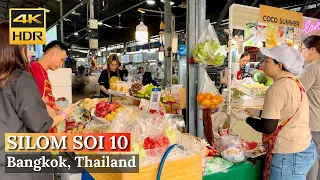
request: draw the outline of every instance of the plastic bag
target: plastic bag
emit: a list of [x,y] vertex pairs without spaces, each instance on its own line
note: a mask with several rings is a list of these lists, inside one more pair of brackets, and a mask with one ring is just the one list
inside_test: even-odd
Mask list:
[[194,60],[199,63],[210,65],[220,66],[223,65],[224,61],[226,57],[226,53],[225,49],[221,46],[218,38],[209,20],[206,20],[204,25],[205,29],[203,29],[202,33],[198,41],[198,44],[193,53]]
[[217,157],[211,158],[212,157],[208,158],[207,157],[206,164],[205,174],[213,174],[221,172],[231,167],[232,165],[233,167],[233,163],[221,158]]
[[242,143],[242,139],[241,141],[240,135],[230,132],[230,130],[223,130],[219,132],[220,136],[220,137],[216,139],[217,148],[221,153],[222,157],[234,163],[236,163],[241,162],[245,160],[243,144]]
[[205,75],[201,84],[200,88],[200,92],[197,97],[197,100],[199,104],[202,109],[217,109],[224,101],[223,97],[222,97],[207,73],[206,71],[205,74]]
[[219,133],[220,129],[222,129],[224,124],[227,119],[227,114],[224,112],[219,112],[211,114],[212,124],[213,132],[215,137],[218,137],[219,136],[218,131]]

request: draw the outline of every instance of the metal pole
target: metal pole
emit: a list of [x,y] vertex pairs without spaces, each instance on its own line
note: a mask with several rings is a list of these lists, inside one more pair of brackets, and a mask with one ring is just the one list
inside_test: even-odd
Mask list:
[[[197,0],[196,9],[197,10],[196,17],[197,37],[197,39],[199,39],[201,35],[202,31],[205,27],[204,28],[204,23],[206,19],[206,0]],[[201,138],[204,138],[204,130],[203,121],[199,120],[203,117],[202,109],[198,106],[197,107],[197,136]],[[197,94],[198,94],[200,90],[201,84],[203,81],[206,71],[206,69],[204,65],[199,65],[197,71]],[[195,99],[192,101],[196,101]]]
[[195,47],[197,39],[196,30],[196,0],[187,0],[187,31],[186,29],[187,37],[187,56],[186,60],[187,68],[187,100],[186,121],[188,132],[193,135],[196,135],[196,110],[197,104],[195,100],[196,100],[196,67],[192,65],[189,64],[188,60],[193,57],[193,51]]
[[63,25],[63,0],[60,0],[60,34],[61,36],[60,35],[61,38],[62,43],[64,40]]
[[170,68],[172,69],[171,64],[171,52],[168,52],[168,48],[171,47],[171,28],[172,18],[171,20],[172,15],[171,14],[172,10],[171,5],[171,1],[169,0],[165,0],[164,5],[164,9],[165,15],[164,13],[165,32],[164,37],[165,41],[164,46],[166,54],[165,58],[165,70],[164,75],[165,75],[164,80],[164,84],[165,88],[168,84],[169,83],[170,85],[170,74],[172,70],[171,71]]
[[94,19],[94,4],[93,0],[90,0],[90,19]]
[[[59,23],[59,21],[63,20],[63,19],[69,15],[74,11],[80,7],[88,1],[86,0],[84,0],[77,5],[64,15],[61,17],[61,15],[59,20],[58,20],[54,23],[48,28],[46,29],[48,30],[54,26]],[[60,2],[61,4],[61,1]]]

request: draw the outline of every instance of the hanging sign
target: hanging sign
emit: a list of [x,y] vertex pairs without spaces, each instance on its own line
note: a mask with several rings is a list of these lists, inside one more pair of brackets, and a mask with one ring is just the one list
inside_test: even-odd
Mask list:
[[152,91],[150,99],[150,110],[156,110],[156,111],[160,110],[160,106],[161,92],[161,88],[153,88]]
[[304,22],[304,23],[302,32],[306,34],[307,34],[311,33],[316,32],[318,31],[320,34],[320,21],[314,21],[313,23],[313,21],[309,19]]
[[260,5],[260,11],[259,22],[262,22],[268,24],[274,24],[282,26],[292,27],[294,28],[298,28],[302,29],[303,23],[302,25],[303,19],[303,15],[302,13],[289,10],[262,5]]

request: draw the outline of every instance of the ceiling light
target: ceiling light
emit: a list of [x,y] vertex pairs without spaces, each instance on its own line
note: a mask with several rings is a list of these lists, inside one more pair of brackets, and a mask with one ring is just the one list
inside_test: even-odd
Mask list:
[[77,36],[79,35],[78,32],[75,32],[74,35]]
[[72,21],[70,19],[64,18],[64,21]]
[[[172,5],[176,4],[175,3],[171,1],[170,4]],[[166,1],[164,0],[159,0],[164,3]]]
[[103,25],[103,23],[102,22],[98,22],[98,25]]
[[147,0],[147,4],[152,5],[156,4],[155,3],[155,1],[153,0]]
[[136,39],[140,44],[144,44],[148,42],[148,28],[143,22],[142,20],[139,25],[136,26],[136,30],[135,35]]

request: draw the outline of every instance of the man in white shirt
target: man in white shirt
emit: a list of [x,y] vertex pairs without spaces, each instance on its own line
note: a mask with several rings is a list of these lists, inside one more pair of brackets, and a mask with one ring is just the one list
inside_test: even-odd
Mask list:
[[159,80],[165,79],[164,78],[164,71],[162,67],[162,63],[160,61],[158,64],[157,70],[157,74],[156,78]]

